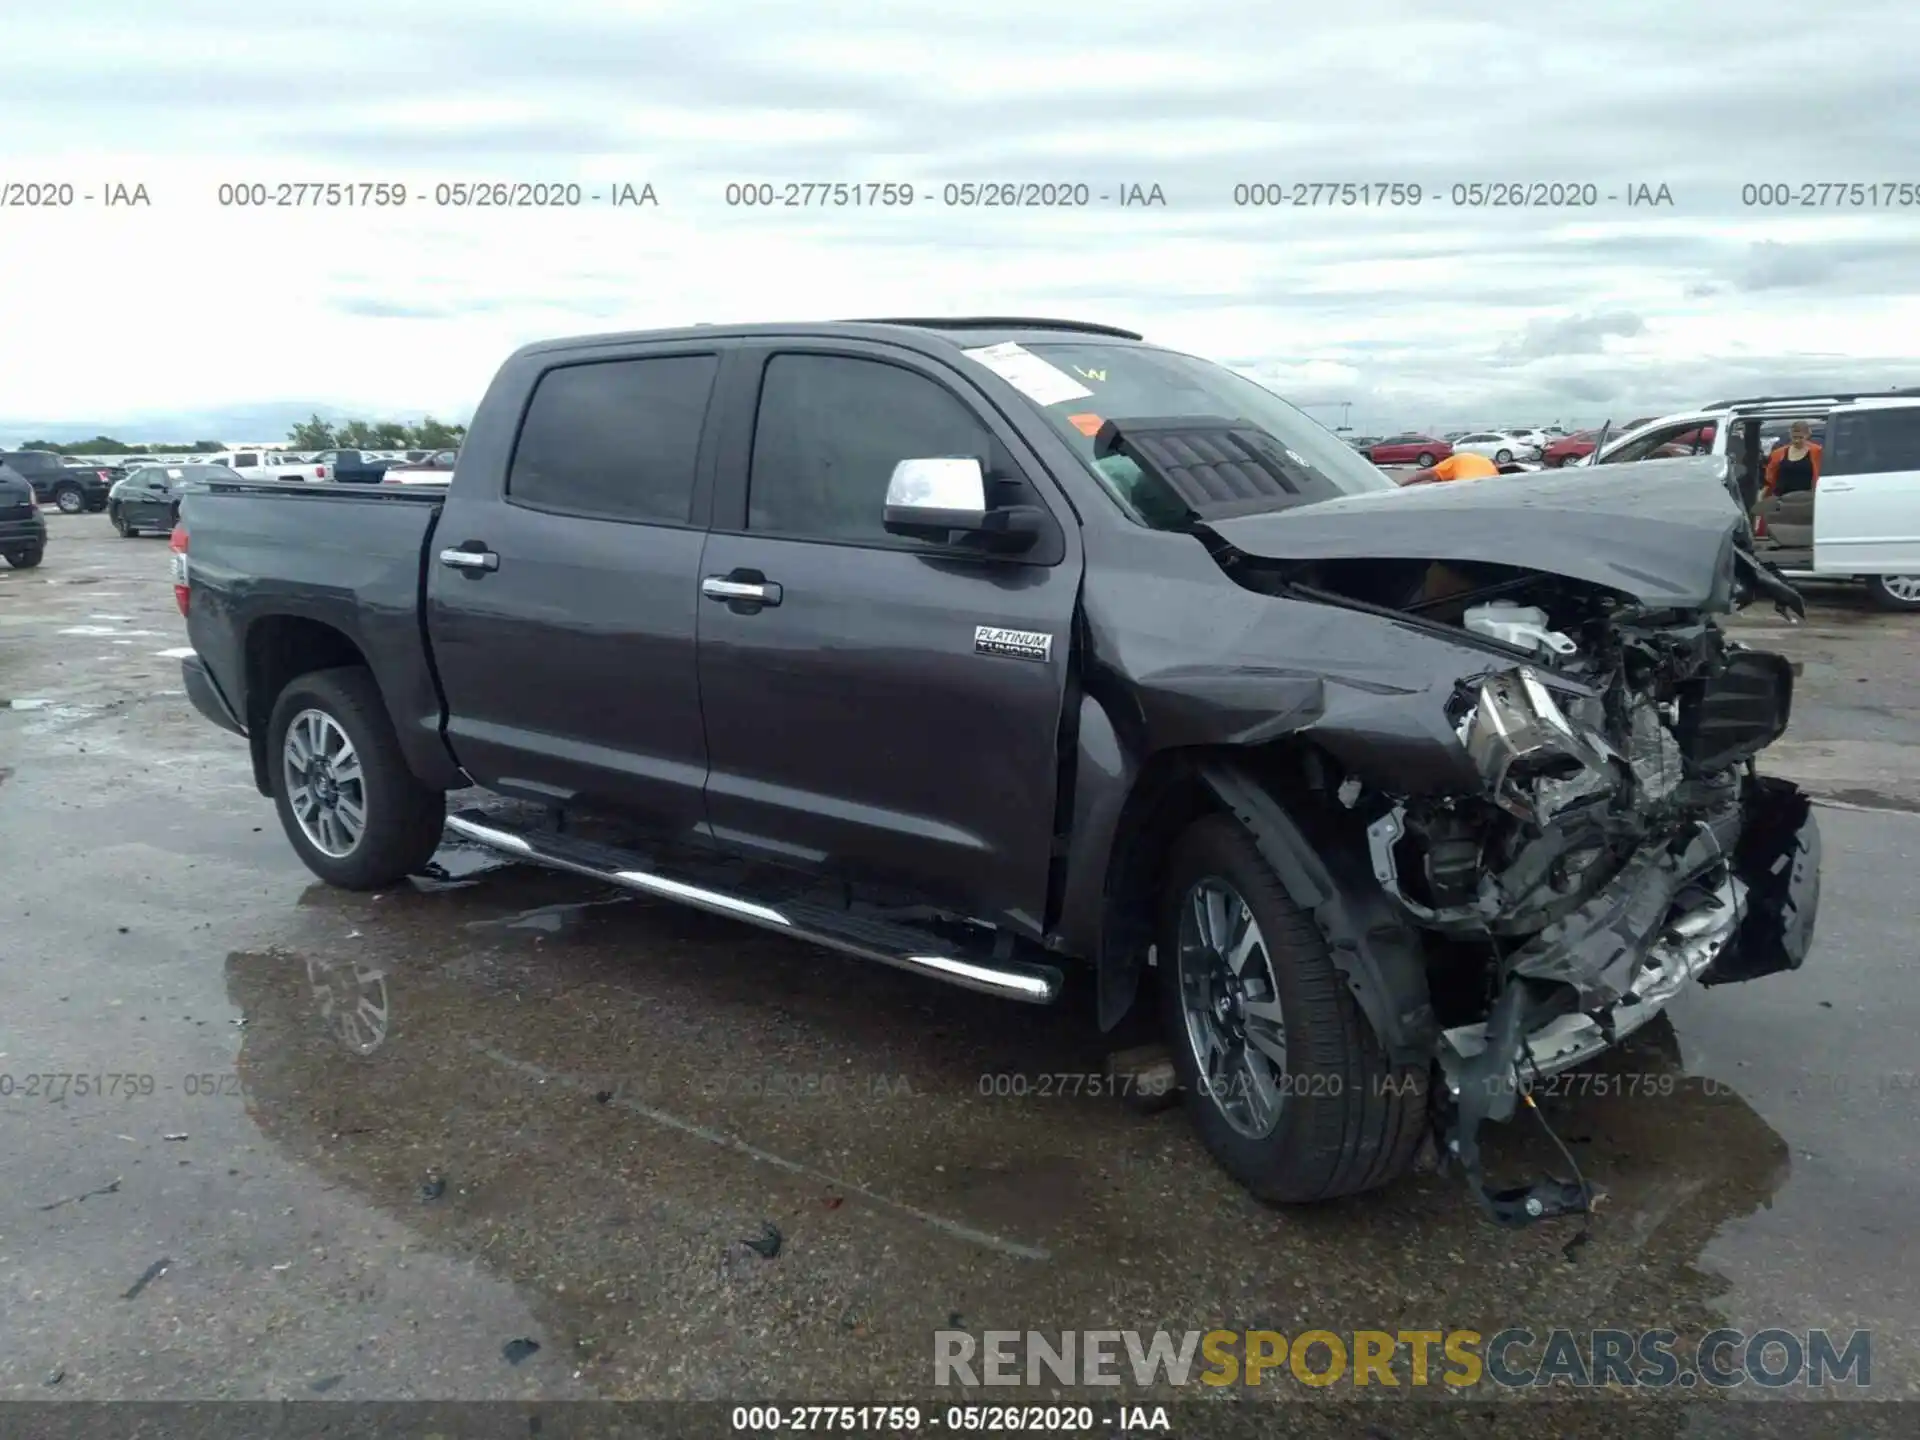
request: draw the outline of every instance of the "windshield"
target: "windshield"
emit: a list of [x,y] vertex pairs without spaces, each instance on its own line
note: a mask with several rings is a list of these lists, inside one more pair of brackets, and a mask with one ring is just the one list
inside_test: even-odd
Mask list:
[[[1328,429],[1260,385],[1210,361],[1148,346],[1077,342],[1022,346],[1061,374],[1061,379],[1035,391],[1024,374],[1018,383],[1126,513],[1140,523],[1161,529],[1185,525],[1189,514],[1183,502],[1124,455],[1094,459],[1094,438],[1104,421],[1210,415],[1248,422],[1277,439],[1304,472],[1309,501],[1395,487],[1392,481]],[[1056,392],[1085,392],[1044,405]]]

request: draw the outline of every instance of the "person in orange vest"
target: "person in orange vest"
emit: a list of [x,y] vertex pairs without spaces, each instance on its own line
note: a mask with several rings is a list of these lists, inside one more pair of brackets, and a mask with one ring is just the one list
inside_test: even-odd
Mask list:
[[1403,482],[1407,485],[1448,482],[1483,478],[1500,473],[1497,465],[1491,459],[1469,452],[1455,452],[1433,466],[1420,470]]

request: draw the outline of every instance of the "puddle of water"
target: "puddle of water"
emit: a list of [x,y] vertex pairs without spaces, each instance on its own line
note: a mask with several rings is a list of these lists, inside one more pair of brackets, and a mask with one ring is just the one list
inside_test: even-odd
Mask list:
[[8,703],[9,709],[28,711],[45,709],[54,703],[51,699],[43,697],[34,698],[19,698],[11,699]]
[[181,659],[193,656],[197,652],[191,647],[179,647],[164,650],[154,653],[158,658]]
[[90,621],[101,622],[131,623],[135,617],[115,614],[91,614],[86,618]]

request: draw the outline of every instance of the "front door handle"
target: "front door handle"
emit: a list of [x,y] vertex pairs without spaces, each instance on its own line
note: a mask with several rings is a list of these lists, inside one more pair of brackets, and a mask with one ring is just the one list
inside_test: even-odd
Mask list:
[[480,546],[477,542],[468,542],[468,547],[444,548],[439,555],[440,563],[446,566],[471,572],[496,571],[499,567],[499,555]]
[[778,583],[767,581],[756,572],[736,571],[724,576],[710,576],[703,579],[701,587],[703,595],[711,599],[752,607],[780,605],[783,593],[782,587]]

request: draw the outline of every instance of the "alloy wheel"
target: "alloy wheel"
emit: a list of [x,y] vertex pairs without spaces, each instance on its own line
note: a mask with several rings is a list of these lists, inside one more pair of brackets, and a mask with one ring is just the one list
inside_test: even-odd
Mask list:
[[1235,1130],[1255,1140],[1271,1134],[1279,1121],[1288,1084],[1287,1049],[1283,1014],[1269,950],[1260,926],[1242,896],[1224,879],[1209,876],[1191,886],[1180,905],[1175,962],[1182,1014],[1201,1089]]
[[306,709],[297,714],[288,728],[282,750],[288,801],[305,838],[326,855],[337,860],[352,854],[366,830],[365,776],[357,753],[340,724],[324,710]]
[[1881,586],[1890,597],[1904,604],[1920,604],[1920,575],[1884,575],[1879,577]]

